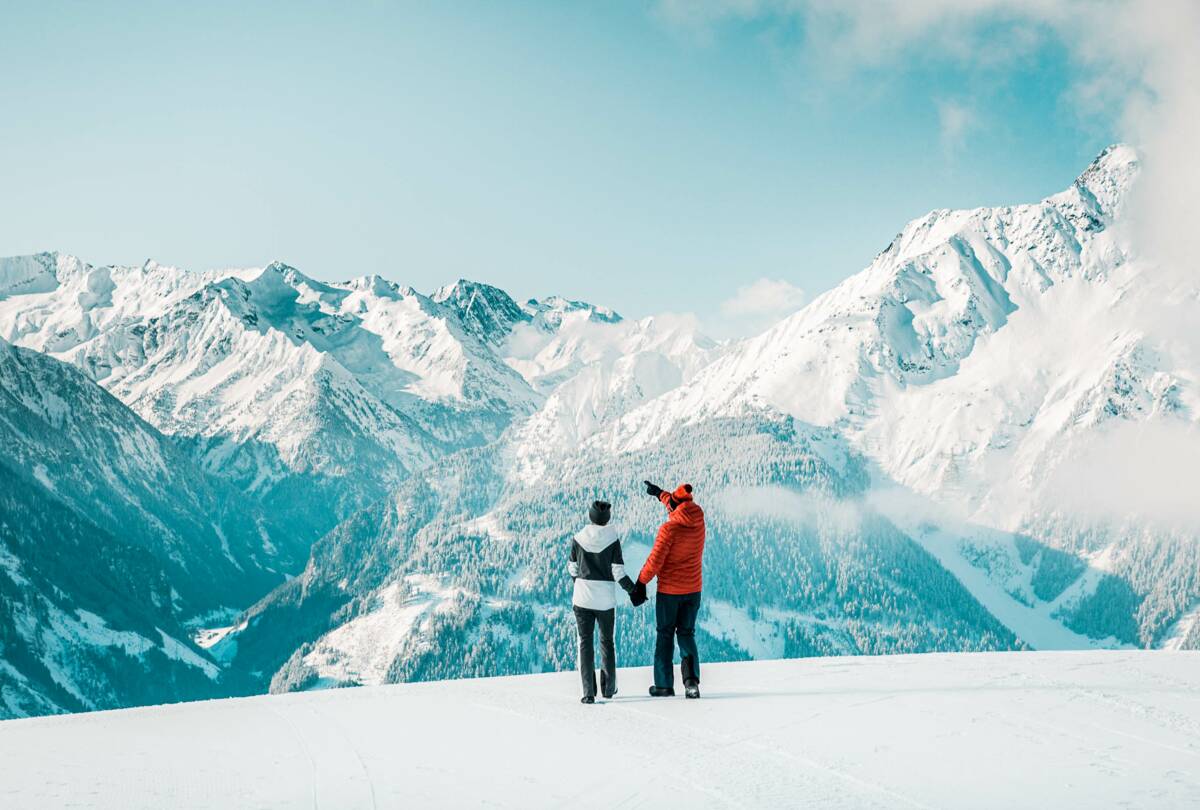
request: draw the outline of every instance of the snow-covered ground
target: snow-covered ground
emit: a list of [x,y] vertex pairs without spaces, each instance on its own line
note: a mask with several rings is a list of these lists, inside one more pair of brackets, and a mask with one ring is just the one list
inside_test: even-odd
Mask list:
[[11,809],[58,807],[130,808],[645,807],[878,807],[1009,808],[1194,807],[1200,805],[1200,652],[1092,652],[961,654],[758,662],[705,666],[702,701],[646,698],[647,669],[622,670],[617,699],[590,707],[579,705],[575,673],[300,693],[0,723],[0,806]]

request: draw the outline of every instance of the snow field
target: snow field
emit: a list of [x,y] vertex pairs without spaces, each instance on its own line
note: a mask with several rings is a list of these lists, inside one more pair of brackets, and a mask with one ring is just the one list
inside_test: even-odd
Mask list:
[[618,698],[589,707],[579,705],[577,674],[566,673],[302,693],[0,722],[0,806],[14,810],[51,807],[152,808],[648,807],[1021,808],[1192,807],[1200,801],[1200,653],[1092,652],[957,654],[735,663],[704,667],[702,701],[646,698],[647,668],[621,670]]

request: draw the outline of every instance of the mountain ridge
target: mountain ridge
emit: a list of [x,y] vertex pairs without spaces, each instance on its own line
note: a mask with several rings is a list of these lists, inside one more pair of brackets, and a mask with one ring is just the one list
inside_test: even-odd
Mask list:
[[[1138,340],[1092,340],[1090,329],[1109,329],[1103,318],[1149,270],[1112,226],[1137,175],[1138,157],[1126,146],[1103,152],[1067,190],[1030,205],[933,212],[910,222],[872,265],[763,334],[725,348],[687,376],[589,425],[594,409],[573,410],[572,384],[556,388],[543,409],[484,450],[486,473],[468,458],[447,480],[502,477],[504,486],[476,499],[431,482],[415,511],[435,509],[428,525],[448,550],[473,537],[496,564],[510,553],[491,549],[531,534],[539,538],[525,555],[550,554],[571,522],[543,513],[596,494],[643,526],[654,522],[631,494],[639,475],[622,471],[651,463],[678,476],[696,476],[668,460],[681,443],[703,471],[723,508],[715,509],[714,565],[738,567],[738,555],[760,553],[736,534],[775,533],[801,545],[815,532],[819,549],[808,566],[844,566],[836,546],[847,541],[819,513],[842,514],[908,567],[942,566],[965,588],[951,599],[965,614],[982,604],[1007,620],[1017,642],[980,625],[953,643],[993,645],[1021,644],[1022,633],[1050,644],[1114,647],[1160,643],[1169,622],[1200,596],[1184,575],[1197,556],[1185,537],[1157,532],[1138,538],[1111,528],[1090,535],[1094,547],[1079,547],[1071,515],[1039,516],[1037,478],[1001,521],[979,507],[992,455],[1024,441],[1031,469],[1045,476],[1065,463],[1037,446],[1088,446],[1115,424],[1154,424],[1160,418],[1190,417],[1188,410],[1152,404],[1178,400],[1186,376],[1139,391],[1126,372],[1170,357],[1140,348]],[[404,620],[405,605],[440,604],[397,643],[386,681],[491,673],[472,664],[426,669],[410,664],[422,645],[458,644],[462,634],[489,637],[491,616],[449,596],[461,582],[485,604],[534,601],[534,634],[553,634],[554,568],[540,559],[515,578],[529,588],[454,573],[432,547],[423,568],[394,558],[375,583],[353,585],[333,598],[342,607],[324,632],[301,646],[273,680],[272,690],[303,688],[337,679],[357,642],[349,628]],[[885,622],[858,624],[848,638],[828,614],[846,607],[805,601],[758,586],[775,618],[757,619],[733,582],[718,581],[707,616],[716,655],[744,655],[746,650],[903,651],[910,641],[890,636]],[[801,455],[775,471],[732,473],[729,456],[767,453],[728,443],[732,428],[771,435],[782,419],[799,431],[826,431],[852,462],[833,475],[867,476],[881,497],[848,488],[831,501],[796,503],[798,535],[749,515],[726,514],[722,488],[734,484],[762,505],[776,488],[804,493],[811,460]],[[1070,323],[1083,303],[1082,333],[1073,356],[1079,388],[1057,393],[1043,367],[1067,381],[1041,316]],[[407,547],[384,519],[334,540],[340,550],[325,559],[357,560],[355,548]],[[981,441],[977,488],[957,471],[965,439],[990,428],[1008,438]],[[514,655],[528,668],[565,666],[568,639],[547,639],[563,646],[547,657],[517,652],[498,634],[496,659]],[[1033,362],[995,366],[997,350],[1011,340],[1042,347]],[[898,587],[861,571],[850,580],[876,596]],[[1009,390],[980,381],[1028,371],[1033,381]],[[1005,415],[1019,391],[1045,416]],[[949,398],[945,415],[926,400],[961,382],[967,388]],[[255,617],[268,625],[247,637],[261,637],[273,625],[269,598]],[[638,621],[626,641],[631,651],[644,642]],[[894,532],[920,549],[887,545]],[[1151,367],[1143,376],[1160,381],[1172,373]],[[523,493],[532,487],[548,493],[531,504]],[[932,437],[897,438],[928,425]],[[911,422],[901,405],[916,396]],[[771,573],[788,583],[789,572],[771,565]],[[316,576],[336,582],[336,566]],[[439,575],[437,586],[410,577]],[[556,420],[585,430],[557,430]],[[905,601],[931,597],[907,591]]]
[[6,450],[0,460],[0,711],[9,715],[104,708],[227,693],[234,681],[189,640],[192,625],[235,612],[257,593],[282,581],[289,562],[284,531],[237,493],[192,466],[186,453],[72,366],[0,340],[0,442]]
[[[200,630],[204,649],[237,683],[273,691],[568,668],[573,658],[559,548],[592,498],[610,499],[625,531],[631,565],[646,553],[659,515],[637,493],[641,478],[692,480],[712,522],[701,636],[711,659],[1057,647],[1194,646],[1200,558],[1195,529],[1158,501],[1095,479],[1132,444],[1186,448],[1200,417],[1199,356],[1162,310],[1154,263],[1143,257],[1122,218],[1141,163],[1134,149],[1117,144],[1101,153],[1067,189],[1033,204],[930,212],[909,222],[869,266],[763,333],[738,341],[712,342],[688,319],[664,315],[628,321],[606,308],[552,296],[520,302],[496,286],[461,279],[428,295],[368,273],[344,282],[318,282],[280,261],[259,269],[192,274],[148,262],[137,268],[98,268],[51,253],[0,261],[0,335],[75,364],[289,531],[279,541],[299,558],[284,571],[296,577]],[[628,616],[621,655],[644,655],[653,633],[645,613]]]

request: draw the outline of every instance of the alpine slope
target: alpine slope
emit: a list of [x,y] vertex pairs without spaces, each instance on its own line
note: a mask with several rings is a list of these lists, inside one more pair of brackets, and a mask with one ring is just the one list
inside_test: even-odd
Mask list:
[[12,721],[0,724],[0,802],[10,810],[84,806],[99,810],[177,808],[377,808],[490,806],[520,808],[675,806],[730,808],[822,807],[852,810],[906,808],[1186,808],[1200,803],[1200,653],[1094,652],[921,655],[718,664],[705,669],[705,697],[699,701],[645,697],[648,669],[620,669],[616,698],[582,707],[573,693],[574,672],[304,693]]

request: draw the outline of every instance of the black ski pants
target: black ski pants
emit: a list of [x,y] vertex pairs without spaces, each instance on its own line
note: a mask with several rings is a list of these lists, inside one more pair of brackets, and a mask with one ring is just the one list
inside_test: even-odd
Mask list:
[[655,596],[657,635],[654,662],[654,681],[656,687],[674,688],[673,660],[676,638],[680,649],[682,675],[685,685],[692,681],[699,682],[699,660],[695,637],[695,626],[701,603],[701,592],[681,595],[659,593]]
[[596,694],[596,679],[593,638],[595,625],[599,625],[601,660],[602,671],[601,676],[602,692],[605,697],[611,697],[616,687],[616,670],[614,641],[615,609],[597,610],[574,606],[579,638],[579,664],[584,696],[594,698]]

